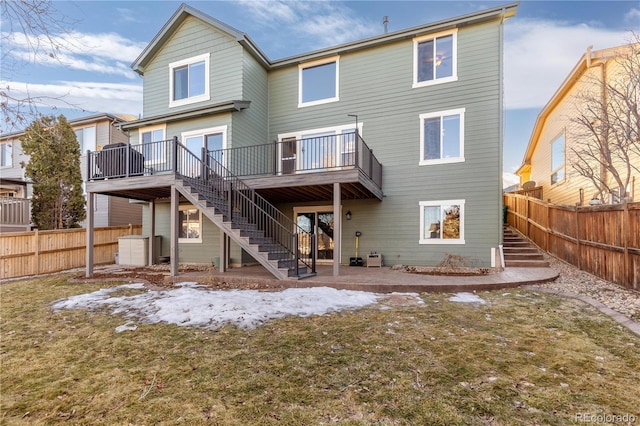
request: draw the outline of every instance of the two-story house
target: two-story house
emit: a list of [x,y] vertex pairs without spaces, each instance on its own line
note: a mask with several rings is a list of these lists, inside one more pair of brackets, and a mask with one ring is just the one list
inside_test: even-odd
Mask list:
[[[2,232],[30,230],[30,199],[32,195],[31,183],[25,176],[25,170],[21,163],[28,163],[30,157],[22,151],[20,139],[25,133],[21,131],[4,134],[0,136],[0,150],[1,154],[0,173],[0,204],[1,208],[0,225]],[[81,170],[83,179],[87,180],[87,151],[101,150],[103,146],[119,143],[128,143],[128,135],[117,126],[135,118],[134,116],[124,116],[102,113],[69,120],[70,124],[73,128],[80,145],[81,157]],[[131,203],[129,199],[96,194],[94,204],[94,226],[113,226],[133,224],[139,225],[142,221],[142,208],[140,204]]]
[[[448,254],[458,254],[478,266],[493,266],[502,236],[502,168],[503,28],[505,20],[515,15],[518,3],[514,3],[282,59],[270,60],[247,35],[185,4],[180,7],[131,66],[143,79],[144,114],[141,119],[121,124],[121,128],[130,134],[130,146],[92,153],[87,192],[122,196],[146,202],[143,225],[151,253],[156,236],[162,236],[162,254],[170,257],[172,274],[178,274],[178,262],[217,263],[221,269],[258,262],[279,278],[314,275],[317,262],[333,265],[333,275],[339,275],[340,265],[359,264],[358,258],[376,251],[387,265],[437,265]],[[93,273],[91,261],[87,262],[87,276]],[[88,260],[91,256],[92,240],[88,240]]]
[[[567,205],[585,205],[590,202],[603,203],[617,203],[624,197],[631,200],[636,199],[640,190],[640,174],[637,169],[640,165],[639,153],[630,150],[628,159],[616,159],[615,144],[602,146],[612,148],[611,163],[622,172],[621,176],[630,178],[628,184],[623,189],[604,165],[610,161],[605,157],[606,149],[598,150],[596,136],[603,141],[607,139],[604,133],[606,128],[599,125],[597,118],[586,111],[588,105],[607,105],[611,108],[615,108],[616,99],[607,99],[611,95],[607,85],[616,85],[616,81],[624,81],[626,75],[632,68],[625,69],[624,64],[631,64],[624,58],[633,52],[638,52],[639,46],[626,45],[595,51],[587,49],[553,96],[538,115],[521,166],[516,172],[520,179],[521,185],[526,183],[544,199],[556,204]],[[596,179],[601,179],[610,190],[600,190],[606,186],[601,184],[599,189],[593,180],[580,173],[574,165],[581,167],[588,165]],[[624,110],[612,110],[612,117],[621,117],[630,112],[628,105],[623,105]],[[587,119],[595,131],[585,131],[585,126],[575,122],[578,118]],[[593,157],[580,154],[585,146],[590,146],[594,153]],[[630,167],[627,174],[627,167],[631,164],[637,168]],[[586,164],[580,158],[589,160]]]

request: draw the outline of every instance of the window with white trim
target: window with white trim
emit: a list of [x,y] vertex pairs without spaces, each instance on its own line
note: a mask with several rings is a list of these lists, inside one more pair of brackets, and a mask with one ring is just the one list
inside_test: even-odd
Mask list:
[[85,154],[87,150],[92,151],[96,150],[97,137],[96,132],[96,126],[91,126],[74,130],[77,139],[79,143],[81,156]]
[[464,244],[464,210],[465,200],[442,200],[440,201],[419,201],[420,213],[420,244]]
[[465,108],[452,110],[422,114],[419,116],[420,120],[420,165],[439,164],[443,163],[464,162],[464,120]]
[[338,101],[339,99],[339,56],[299,65],[299,107],[303,107]]
[[[355,124],[305,130],[277,135],[279,142],[278,163],[278,174],[286,174],[304,172],[320,171],[332,168],[356,166],[356,128]],[[362,136],[362,123],[358,123],[358,134]]]
[[200,211],[192,205],[180,205],[178,214],[179,228],[179,243],[202,243],[202,216]]
[[565,179],[565,136],[563,131],[557,138],[552,141],[551,146],[551,176],[550,180],[552,185],[560,182]]
[[[203,146],[207,151],[207,155],[209,155],[219,163],[224,166],[223,159],[224,152],[223,151],[226,147],[226,142],[227,126],[220,126],[209,128],[186,132],[181,133],[181,139],[186,148],[199,158],[201,158]],[[208,164],[212,167],[216,166],[211,162]]]
[[167,160],[167,143],[165,140],[165,127],[164,125],[160,127],[154,127],[142,129],[140,131],[140,139],[139,143],[142,144],[142,153],[146,164],[154,164],[165,163]]
[[10,142],[0,143],[0,167],[11,167],[12,165],[13,143]]
[[414,72],[413,87],[419,87],[442,83],[457,80],[457,30],[449,32],[426,36],[418,37],[413,40],[414,55]]
[[209,88],[209,70],[210,54],[209,53],[174,62],[169,64],[170,82],[170,98],[169,107],[174,107],[204,101],[210,99]]

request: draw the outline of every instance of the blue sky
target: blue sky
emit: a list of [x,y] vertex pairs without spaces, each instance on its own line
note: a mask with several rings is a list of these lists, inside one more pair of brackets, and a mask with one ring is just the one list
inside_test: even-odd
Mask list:
[[[12,37],[4,37],[11,28],[3,22],[2,52],[26,61],[0,78],[2,86],[9,85],[15,91],[28,91],[31,96],[63,97],[64,101],[84,109],[69,110],[61,103],[57,112],[73,118],[96,112],[124,113],[138,115],[142,113],[142,79],[128,67],[180,5],[179,1],[55,1],[54,5],[70,24],[71,33],[64,36],[73,49],[59,55],[59,62],[44,55],[29,55],[19,33]],[[504,170],[507,180],[520,165],[537,115],[590,45],[596,50],[624,44],[630,40],[630,29],[640,33],[640,1],[545,1],[523,0],[516,15],[505,24],[505,111]],[[509,3],[509,1],[268,1],[230,0],[226,1],[187,1],[190,5],[248,34],[270,59],[277,59],[379,34],[383,31],[382,16],[389,16],[389,31],[398,30]]]

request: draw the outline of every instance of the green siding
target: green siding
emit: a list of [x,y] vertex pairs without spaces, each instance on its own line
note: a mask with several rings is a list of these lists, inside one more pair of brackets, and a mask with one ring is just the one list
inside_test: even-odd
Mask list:
[[[490,265],[490,247],[497,247],[500,242],[501,170],[500,52],[498,23],[492,23],[460,29],[458,33],[458,81],[412,89],[413,69],[413,43],[409,40],[340,57],[340,101],[301,109],[297,107],[298,68],[293,66],[273,72],[270,78],[270,136],[275,139],[279,133],[351,123],[353,119],[346,114],[357,114],[363,125],[363,138],[383,165],[383,182],[384,200],[344,201],[343,210],[351,210],[354,219],[343,222],[342,263],[355,253],[354,231],[361,231],[359,255],[372,251],[383,252],[386,264],[436,264],[448,253],[457,253],[486,265]],[[420,114],[465,107],[465,163],[419,166],[420,140]],[[419,201],[465,199],[465,245],[419,245]]]
[[234,136],[233,147],[247,146],[268,143],[268,77],[267,72],[248,52],[244,52],[243,59],[243,99],[251,101],[250,108],[234,114],[233,120],[234,128]]
[[[219,31],[195,18],[191,17],[186,19],[164,46],[162,50],[149,62],[144,73],[143,104],[144,117],[149,117],[170,112],[176,112],[226,101],[242,99],[242,73],[238,71],[242,68],[243,48],[229,35]],[[169,63],[206,53],[210,53],[210,100],[169,109]]]

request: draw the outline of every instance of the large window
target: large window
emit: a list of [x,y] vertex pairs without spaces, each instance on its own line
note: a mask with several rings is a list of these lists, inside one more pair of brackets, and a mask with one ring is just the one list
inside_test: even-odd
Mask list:
[[96,126],[89,126],[91,127],[86,127],[75,130],[75,134],[80,146],[81,155],[85,154],[87,150],[92,151],[96,150]]
[[[215,151],[211,155],[212,158],[224,166],[223,159],[223,151],[226,147],[226,139],[227,125],[199,130],[181,133],[181,138],[187,149],[193,153],[196,157],[201,158],[202,148],[206,148],[207,152]],[[209,165],[214,168],[217,165],[212,162]]]
[[0,167],[8,167],[12,166],[12,156],[13,150],[11,142],[8,142],[0,144]]
[[179,206],[179,242],[184,243],[186,242],[191,243],[202,243],[202,221],[201,214],[198,209],[189,205]]
[[419,202],[420,212],[420,244],[464,244],[464,200],[447,200],[445,201],[423,201]]
[[564,131],[551,143],[551,184],[555,184],[564,180],[565,178],[565,140]]
[[414,39],[414,76],[413,87],[418,87],[445,82],[457,80],[457,31],[421,37]]
[[315,105],[339,100],[339,61],[337,56],[332,58],[299,65],[299,107]]
[[423,165],[443,163],[464,162],[464,109],[458,109],[433,113],[422,114],[419,116],[420,120],[420,160],[419,164]]
[[170,76],[170,101],[169,106],[173,107],[211,99],[209,93],[209,54],[205,54],[179,61],[169,64]]

